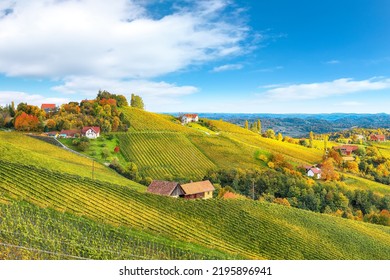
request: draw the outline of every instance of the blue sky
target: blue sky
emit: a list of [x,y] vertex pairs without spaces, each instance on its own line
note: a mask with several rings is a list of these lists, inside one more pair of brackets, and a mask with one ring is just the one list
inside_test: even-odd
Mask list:
[[198,1],[130,0],[101,1],[97,0],[0,0],[0,104],[25,102],[37,105],[48,102],[58,104],[95,97],[99,88],[127,96],[134,92],[143,97],[147,110],[159,112],[234,112],[257,113],[325,113],[338,112],[371,113],[390,112],[390,0],[329,0],[325,1],[307,0],[294,1],[282,0],[220,0]]

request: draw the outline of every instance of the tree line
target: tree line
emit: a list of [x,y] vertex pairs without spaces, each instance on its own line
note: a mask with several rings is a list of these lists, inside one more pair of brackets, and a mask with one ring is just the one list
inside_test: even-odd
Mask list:
[[[80,102],[71,102],[61,105],[50,111],[46,112],[37,106],[21,102],[15,107],[14,102],[4,107],[0,106],[0,128],[5,128],[14,129],[20,131],[34,131],[41,132],[56,131],[74,129],[80,129],[84,126],[99,126],[103,132],[127,131],[130,125],[119,108],[129,107],[127,99],[124,95],[113,94],[107,91],[99,91],[95,99],[89,100],[83,100]],[[144,104],[142,98],[132,93],[131,98],[130,106],[144,110]]]

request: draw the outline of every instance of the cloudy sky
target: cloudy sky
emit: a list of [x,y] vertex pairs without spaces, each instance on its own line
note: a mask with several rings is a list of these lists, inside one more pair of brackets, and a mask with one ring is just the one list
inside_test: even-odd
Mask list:
[[346,112],[369,113],[390,112],[390,0],[302,0],[298,1],[282,0],[201,0],[197,1],[147,0],[33,0],[0,0],[0,105],[23,102],[37,105],[48,102],[59,104],[95,97],[99,89],[128,96],[133,92],[143,97],[147,110],[158,112],[213,112],[312,113]]

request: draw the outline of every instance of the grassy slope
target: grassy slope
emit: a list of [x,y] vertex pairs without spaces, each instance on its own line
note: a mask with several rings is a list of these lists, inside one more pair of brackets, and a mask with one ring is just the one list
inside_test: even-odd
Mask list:
[[[210,120],[212,124],[221,131],[216,134],[199,128],[200,125],[183,126],[176,123],[172,117],[147,112],[133,108],[125,109],[126,117],[131,120],[134,125],[131,130],[134,135],[129,137],[133,141],[126,141],[126,144],[121,146],[123,154],[128,159],[136,162],[140,169],[147,170],[145,174],[158,179],[165,173],[173,175],[180,174],[189,177],[193,176],[191,157],[182,156],[176,151],[187,150],[192,151],[196,157],[204,159],[202,164],[197,163],[197,176],[199,177],[203,170],[204,174],[211,167],[210,163],[219,168],[246,168],[263,167],[265,163],[257,159],[256,155],[263,154],[268,156],[272,153],[281,153],[294,165],[320,163],[323,154],[322,147],[323,141],[314,141],[316,148],[308,148],[298,145],[279,141],[262,137],[251,131],[223,121]],[[370,189],[381,195],[388,194],[390,190],[388,186],[358,177],[352,174],[345,174],[347,187],[351,189]],[[157,142],[151,145],[154,138],[162,138],[166,141],[174,137],[173,134],[179,135],[180,139],[187,138],[191,140],[164,146],[158,146]],[[390,145],[384,144],[379,148],[382,153],[387,152]],[[176,153],[179,160],[173,161],[171,153]],[[329,142],[328,147],[336,145],[338,143]],[[201,154],[206,157],[208,161],[203,158]],[[123,140],[126,136],[120,136]],[[137,133],[143,137],[136,136]],[[183,168],[188,170],[183,172]],[[146,141],[147,137],[151,140]]]
[[136,162],[140,172],[149,176],[155,179],[163,179],[169,175],[181,174],[187,177],[200,180],[204,175],[204,171],[215,167],[213,163],[189,141],[185,135],[181,133],[163,132],[131,132],[133,133],[119,134],[117,135],[123,148],[122,153],[127,160]]
[[[36,139],[32,138],[20,133],[10,132],[0,132],[0,159],[7,161],[18,163],[25,163],[50,170],[54,170],[70,174],[74,174],[84,177],[92,177],[92,161],[89,159],[67,151],[63,149]],[[94,167],[94,175],[95,179],[133,187],[141,190],[145,188],[121,176],[112,170],[102,165],[95,162]]]
[[[79,216],[116,227],[121,226],[144,232],[146,236],[157,235],[167,242],[179,241],[179,248],[190,250],[193,246],[197,246],[197,253],[204,251],[205,256],[210,248],[210,254],[222,256],[218,251],[225,252],[225,256],[239,257],[259,259],[263,258],[272,259],[390,259],[390,228],[318,214],[293,208],[247,200],[201,200],[191,201],[158,196],[140,192],[124,187],[58,172],[47,172],[43,169],[17,163],[0,161],[0,176],[2,180],[0,191],[3,201],[24,200],[34,204]],[[15,231],[18,227],[6,229]],[[188,247],[182,247],[187,241]]]
[[[211,121],[221,132],[215,133],[197,124],[192,124],[188,126],[183,126],[175,121],[172,117],[143,111],[133,108],[128,108],[123,111],[131,124],[130,135],[131,141],[121,134],[117,135],[121,141],[121,151],[127,159],[135,162],[146,175],[155,178],[161,178],[164,172],[172,175],[179,174],[192,177],[194,165],[189,157],[184,154],[180,156],[180,151],[191,150],[194,158],[204,158],[201,164],[197,163],[198,169],[195,174],[199,176],[214,166],[218,168],[246,168],[261,167],[264,163],[256,159],[257,154],[283,153],[289,161],[296,165],[304,163],[316,163],[320,161],[322,154],[320,150],[308,148],[261,137],[254,133],[232,124],[221,121]],[[159,137],[164,140],[172,138],[172,134],[160,134],[170,132],[187,138],[191,141],[180,141],[175,144],[171,142],[171,148],[155,146],[151,146],[148,142],[152,142],[154,138]],[[174,150],[177,156],[175,161],[171,154]],[[180,170],[184,168],[189,171]],[[149,136],[144,134],[149,132]],[[207,158],[206,160],[201,154]]]

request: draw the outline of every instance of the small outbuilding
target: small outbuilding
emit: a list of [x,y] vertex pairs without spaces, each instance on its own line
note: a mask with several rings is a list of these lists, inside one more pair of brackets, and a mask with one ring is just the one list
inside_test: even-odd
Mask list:
[[313,167],[309,169],[307,173],[307,176],[312,177],[316,179],[320,179],[321,177],[321,169],[317,167]]
[[178,182],[163,181],[157,180],[153,180],[151,184],[147,187],[147,192],[160,195],[166,196],[177,197],[184,196],[184,191]]
[[81,131],[82,136],[84,136],[91,139],[95,139],[99,137],[100,137],[100,127],[83,127]]
[[205,180],[207,181],[193,182],[186,184],[181,185],[181,186],[185,193],[183,198],[189,199],[193,199],[200,198],[207,199],[212,198],[213,192],[215,189],[211,182],[209,180]]

